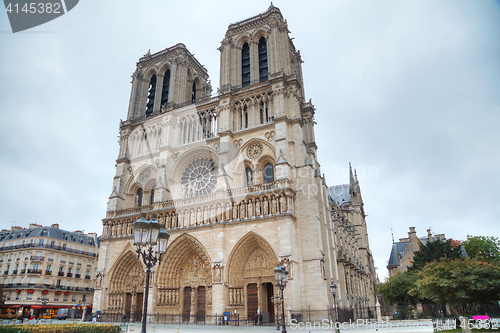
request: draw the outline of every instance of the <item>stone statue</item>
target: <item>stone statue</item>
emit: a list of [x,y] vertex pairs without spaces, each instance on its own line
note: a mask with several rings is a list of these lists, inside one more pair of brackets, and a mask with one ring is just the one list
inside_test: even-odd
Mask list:
[[279,199],[280,205],[280,213],[286,213],[286,204],[284,195],[281,195]]
[[217,206],[217,222],[221,222],[222,220],[222,213],[221,206],[219,203]]
[[264,199],[264,210],[263,215],[265,216],[269,215],[269,205],[267,197],[265,198]]
[[239,214],[240,220],[246,219],[245,218],[245,205],[243,201],[240,204],[240,216]]
[[235,221],[238,219],[238,213],[237,204],[235,203],[233,203],[232,212],[232,220]]
[[258,216],[262,216],[261,211],[261,206],[260,199],[256,199],[255,208],[255,215]]
[[248,218],[252,218],[254,217],[253,208],[253,203],[251,199],[250,199],[247,204],[247,208],[248,214],[247,213]]
[[203,224],[202,213],[201,209],[198,206],[197,211],[197,219],[196,224],[199,225]]
[[272,201],[271,210],[271,214],[274,215],[277,213],[277,201],[275,196],[273,196]]

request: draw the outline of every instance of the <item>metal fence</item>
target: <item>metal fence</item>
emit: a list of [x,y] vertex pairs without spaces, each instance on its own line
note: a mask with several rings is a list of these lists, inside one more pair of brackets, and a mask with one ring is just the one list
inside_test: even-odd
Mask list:
[[[147,323],[166,324],[177,324],[200,325],[217,325],[238,326],[244,324],[255,324],[254,319],[240,318],[240,314],[210,315],[197,315],[175,314],[147,314]],[[124,321],[123,313],[111,313],[101,312],[98,317],[99,322],[125,323],[137,321],[142,321],[142,314],[130,313]]]

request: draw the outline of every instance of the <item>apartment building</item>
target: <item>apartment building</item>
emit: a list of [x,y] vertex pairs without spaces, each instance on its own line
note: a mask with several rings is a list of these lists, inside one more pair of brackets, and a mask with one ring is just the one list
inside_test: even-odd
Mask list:
[[73,308],[80,313],[92,307],[95,278],[95,267],[97,262],[99,241],[95,233],[85,234],[81,231],[70,231],[59,229],[59,224],[53,224],[49,227],[32,223],[28,228],[14,227],[0,232],[0,259],[2,292],[5,301],[0,316],[4,318],[12,318],[21,315],[28,316],[32,315],[47,318],[56,318],[58,308]]

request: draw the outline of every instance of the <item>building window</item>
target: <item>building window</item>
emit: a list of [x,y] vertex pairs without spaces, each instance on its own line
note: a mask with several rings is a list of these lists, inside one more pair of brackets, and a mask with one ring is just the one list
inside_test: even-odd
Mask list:
[[250,56],[249,47],[248,43],[244,43],[242,49],[242,86],[244,87],[249,85],[250,83]]
[[253,172],[251,168],[249,167],[248,166],[245,170],[244,181],[245,188],[247,186],[252,186],[253,184]]
[[273,183],[274,181],[274,168],[273,164],[269,162],[264,167],[264,183]]
[[264,37],[261,37],[259,41],[258,47],[259,61],[259,76],[260,82],[266,81],[268,78],[268,71],[267,50],[267,45],[266,41]]
[[136,193],[135,200],[135,206],[137,207],[141,207],[142,205],[143,190],[142,189],[138,189]]
[[153,204],[154,202],[154,189],[151,189],[150,200],[150,204]]
[[156,87],[157,79],[155,74],[151,78],[148,90],[147,102],[146,107],[146,117],[151,116],[153,112]]
[[168,102],[169,87],[170,81],[170,71],[168,68],[165,72],[163,82],[162,90],[161,105],[162,107],[166,107],[166,106]]
[[191,102],[194,103],[196,99],[196,84],[197,83],[193,82],[192,89],[191,98]]
[[85,303],[86,301],[86,294],[83,294],[82,298],[82,302]]

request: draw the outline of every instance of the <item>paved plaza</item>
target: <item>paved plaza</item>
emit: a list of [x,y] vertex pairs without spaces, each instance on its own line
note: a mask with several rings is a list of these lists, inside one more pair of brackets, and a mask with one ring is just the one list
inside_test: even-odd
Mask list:
[[[201,325],[151,324],[147,324],[147,333],[178,333],[211,332],[234,332],[257,333],[274,333],[278,332],[275,326],[255,326],[251,325],[231,326]],[[375,323],[367,325],[349,325],[346,323],[341,326],[339,331],[353,333],[383,332],[392,333],[426,333],[433,332],[432,322],[430,321],[400,322],[394,322],[387,324],[377,324]],[[299,324],[286,326],[288,332],[336,332],[331,325],[320,323],[308,323]],[[128,332],[141,332],[141,323],[128,324]]]

